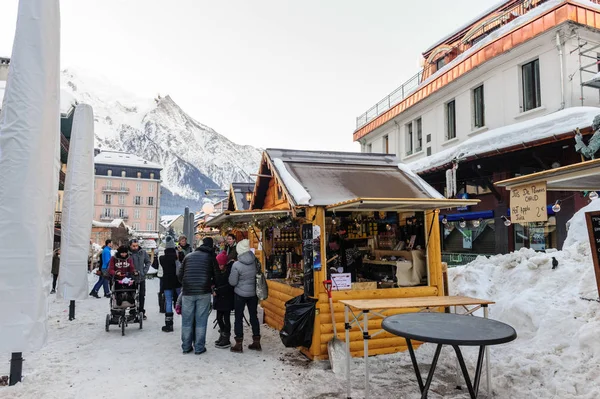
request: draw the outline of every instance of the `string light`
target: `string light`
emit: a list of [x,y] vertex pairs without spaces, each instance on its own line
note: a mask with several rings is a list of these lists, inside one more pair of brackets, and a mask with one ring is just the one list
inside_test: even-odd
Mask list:
[[461,218],[459,224],[459,225],[461,228],[465,228],[466,226],[466,222],[464,218]]
[[448,220],[445,214],[442,219],[442,223],[443,225],[447,225],[448,224]]
[[389,224],[386,225],[386,230],[389,231],[393,230],[392,229],[392,226]]
[[482,221],[482,219],[477,219],[479,220],[473,220],[472,223],[473,227],[478,228],[480,225]]
[[590,193],[589,191],[588,197],[590,200],[594,200],[598,198],[598,193],[595,191],[591,191]]
[[561,205],[560,205],[562,201],[558,199],[552,207],[552,211],[555,213],[557,213],[561,211]]
[[511,220],[506,217],[507,216],[502,215],[501,217],[504,221],[504,225],[507,227],[511,226],[512,223]]

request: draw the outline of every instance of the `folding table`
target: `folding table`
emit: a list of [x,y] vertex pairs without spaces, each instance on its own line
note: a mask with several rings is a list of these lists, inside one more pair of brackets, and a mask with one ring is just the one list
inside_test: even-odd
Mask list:
[[[365,371],[365,398],[369,398],[369,374],[368,345],[371,338],[384,332],[383,328],[369,335],[368,324],[371,313],[375,317],[386,318],[385,311],[393,309],[417,309],[417,312],[427,311],[439,308],[454,307],[455,313],[458,306],[466,310],[466,315],[471,315],[479,309],[483,308],[484,318],[488,318],[488,305],[496,303],[492,301],[462,296],[426,296],[424,297],[373,299],[339,300],[345,307],[345,330],[346,352],[346,371],[347,397],[351,399],[350,364],[350,330],[353,325],[357,325],[363,334]],[[489,351],[486,347],[485,353],[486,369],[486,379],[487,391],[491,393],[491,384],[489,358]],[[356,315],[353,310],[359,311]],[[353,316],[350,321],[350,312]]]

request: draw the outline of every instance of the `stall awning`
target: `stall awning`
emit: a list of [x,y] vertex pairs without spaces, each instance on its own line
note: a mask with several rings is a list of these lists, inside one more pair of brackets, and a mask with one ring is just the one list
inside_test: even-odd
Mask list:
[[282,218],[290,215],[292,211],[286,210],[256,210],[254,211],[247,211],[225,212],[212,219],[206,223],[206,227],[219,227],[226,223],[238,224],[266,220],[273,218]]
[[500,187],[504,187],[509,190],[516,187],[538,183],[546,182],[547,191],[600,191],[600,159],[597,159],[566,166],[501,181],[494,184]]
[[355,211],[376,212],[385,211],[389,212],[402,211],[422,211],[438,209],[444,209],[460,207],[471,206],[478,204],[480,200],[456,199],[448,199],[442,198],[438,199],[410,198],[358,198],[351,200],[327,206],[327,210],[334,211],[343,211],[350,212]]

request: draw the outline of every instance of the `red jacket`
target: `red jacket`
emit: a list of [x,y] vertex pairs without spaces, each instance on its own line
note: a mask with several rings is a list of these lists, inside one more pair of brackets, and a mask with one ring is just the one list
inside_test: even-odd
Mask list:
[[115,275],[118,270],[124,275],[128,274],[133,275],[135,271],[135,266],[134,268],[133,260],[129,257],[125,259],[119,258],[113,256],[109,263],[108,272],[111,276]]

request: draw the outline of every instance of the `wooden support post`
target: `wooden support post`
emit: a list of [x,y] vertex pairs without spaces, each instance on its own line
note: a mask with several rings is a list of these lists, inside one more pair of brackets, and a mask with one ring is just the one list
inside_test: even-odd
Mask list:
[[440,236],[439,217],[439,209],[432,212],[426,212],[426,229],[431,229],[431,231],[426,231],[426,237],[428,237],[427,248],[427,257],[429,276],[430,286],[435,286],[438,290],[438,296],[444,296],[444,290],[442,273],[441,250]]

